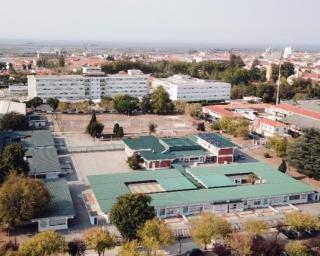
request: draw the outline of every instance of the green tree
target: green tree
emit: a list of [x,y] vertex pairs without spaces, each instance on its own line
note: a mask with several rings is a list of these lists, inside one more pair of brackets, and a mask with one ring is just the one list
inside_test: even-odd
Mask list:
[[117,123],[115,123],[113,129],[113,134],[117,134],[116,135],[119,133],[120,125]]
[[26,102],[26,107],[31,108],[31,107],[35,108],[41,105],[42,103],[43,105],[43,100],[39,97],[34,97],[34,98]]
[[2,130],[6,130],[4,131],[11,130],[15,131],[18,130],[28,130],[29,126],[26,118],[25,115],[15,112],[10,112],[5,114],[4,114],[1,120],[1,126]]
[[144,162],[140,154],[139,154],[135,152],[130,158],[129,156],[127,162],[130,168],[134,170],[141,169],[141,168],[140,164]]
[[2,181],[5,176],[9,174],[9,172],[14,171],[18,173],[26,174],[29,172],[29,168],[28,164],[24,159],[25,151],[21,145],[22,144],[14,143],[5,147],[5,148],[0,158],[0,182]]
[[45,231],[47,232],[42,232],[35,235],[30,239],[22,243],[19,249],[19,253],[23,256],[47,256],[64,255],[67,249],[67,246],[64,237],[58,233],[54,231]]
[[310,252],[309,254],[307,247],[300,241],[291,241],[287,244],[286,248],[287,254],[290,256],[310,256]]
[[149,134],[154,133],[155,133],[157,128],[157,124],[152,122],[150,122],[148,126],[149,132]]
[[173,112],[174,110],[174,105],[167,92],[162,86],[161,86],[156,89],[155,90],[152,95],[152,104],[153,112],[157,114],[169,114]]
[[282,172],[282,173],[286,173],[287,167],[286,162],[283,158],[282,161],[278,168],[278,170]]
[[136,239],[138,230],[143,226],[146,221],[154,218],[155,214],[154,207],[150,205],[151,197],[147,195],[137,193],[133,194],[129,193],[129,194],[122,195],[117,198],[116,203],[112,207],[110,213],[110,219],[112,223],[116,226],[124,238],[129,240]]
[[97,120],[95,112],[93,112],[92,115],[91,119],[88,124],[86,128],[86,133],[93,137],[99,136],[102,132],[104,128],[104,125]]
[[46,101],[47,104],[54,110],[56,110],[59,104],[59,100],[55,98],[48,98]]
[[122,126],[119,127],[118,135],[117,133],[118,137],[122,138],[124,135],[124,131]]
[[244,67],[245,65],[241,57],[242,56],[234,55],[236,54],[231,54],[230,57],[229,64],[231,67],[240,68]]
[[151,220],[147,220],[145,223],[138,232],[138,235],[140,238],[144,247],[149,251],[153,251],[155,256],[158,249],[159,250],[161,245],[162,246],[168,246],[173,244],[175,240],[175,238],[173,234],[163,221],[157,219],[153,219]]
[[70,105],[70,104],[65,102],[59,101],[57,109],[61,112],[62,112],[62,113],[67,111],[68,109],[69,111]]
[[127,95],[116,95],[113,99],[116,111],[123,114],[131,114],[133,111],[138,109],[139,105],[139,100],[138,98]]
[[64,67],[65,65],[65,59],[63,55],[60,55],[59,58],[58,63],[60,67]]
[[283,64],[282,62],[281,69],[281,76],[284,76],[286,78],[294,74],[294,65],[290,62],[284,62]]
[[211,242],[213,238],[225,238],[232,232],[232,228],[230,223],[228,222],[223,218],[219,216],[215,215],[211,213],[205,213],[207,214],[203,214],[198,218],[196,219],[191,222],[191,235],[193,240],[197,243],[204,246],[204,249],[206,249],[207,245]]
[[152,113],[153,110],[152,109],[151,96],[149,95],[144,95],[140,103],[140,108],[143,113]]
[[96,251],[97,252],[99,256],[104,254],[105,250],[108,249],[112,249],[116,244],[116,238],[105,229],[98,227],[94,227],[83,232],[83,240],[84,240],[87,247],[92,249]]
[[44,184],[41,180],[25,177],[12,173],[7,177],[5,181],[2,185],[0,189],[0,224],[1,226],[10,230],[25,221],[29,221],[33,218],[38,217],[47,210],[50,202],[50,195],[47,189]]
[[320,130],[312,129],[308,129],[304,131],[304,135],[300,137],[288,145],[287,152],[287,161],[289,165],[294,167],[301,173],[314,178],[320,179],[320,160],[319,156],[320,148]]

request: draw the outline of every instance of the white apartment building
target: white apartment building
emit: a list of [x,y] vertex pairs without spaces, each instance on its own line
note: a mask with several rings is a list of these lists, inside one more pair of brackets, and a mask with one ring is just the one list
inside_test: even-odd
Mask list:
[[64,75],[60,76],[56,75],[52,76],[28,76],[28,97],[32,98],[37,96],[45,100],[52,97],[67,101],[91,100],[98,101],[104,96],[108,97],[112,97],[118,94],[126,94],[132,96],[141,98],[149,93],[149,74],[144,74],[139,70],[128,70],[130,71],[112,75],[101,75],[98,70],[92,71],[85,70],[84,75]]
[[210,80],[206,80],[194,78],[186,75],[175,75],[165,79],[156,79],[152,82],[152,86],[155,88],[159,86],[163,86],[165,90],[169,93],[171,100],[188,101],[186,102],[201,101],[213,101],[230,100],[230,95],[231,85],[228,83],[218,81]]
[[41,99],[46,100],[49,98],[55,98],[63,100],[71,101],[75,101],[85,99],[85,77],[81,75],[46,75],[36,76],[32,75],[28,77],[28,98],[38,97],[43,98]]
[[108,75],[105,79],[105,87],[103,96],[113,97],[118,94],[125,94],[136,97],[141,98],[149,93],[149,74],[144,74],[139,70],[128,70],[128,73],[121,73],[113,75]]

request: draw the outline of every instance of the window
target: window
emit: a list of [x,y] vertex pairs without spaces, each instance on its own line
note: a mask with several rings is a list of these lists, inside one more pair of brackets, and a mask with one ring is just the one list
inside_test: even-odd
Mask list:
[[59,219],[49,220],[49,226],[54,226],[65,225],[66,223],[66,219],[62,218],[64,219]]
[[161,208],[163,209],[160,209],[160,216],[164,216],[166,211],[165,208]]
[[261,201],[259,200],[255,200],[254,203],[255,206],[261,205]]
[[183,209],[183,214],[187,214],[188,212],[188,206],[184,206]]
[[268,199],[264,199],[263,202],[264,205],[267,205],[268,203]]
[[295,200],[299,200],[300,199],[300,195],[293,195],[289,196],[289,199],[290,201]]

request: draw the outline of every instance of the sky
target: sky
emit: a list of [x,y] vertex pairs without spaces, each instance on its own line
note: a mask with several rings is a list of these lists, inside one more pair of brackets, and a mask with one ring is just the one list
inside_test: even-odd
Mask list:
[[159,43],[174,43],[229,44],[263,44],[267,45],[278,44],[304,44],[315,45],[320,44],[320,17],[319,13],[320,7],[320,0],[49,0],[0,0],[0,39],[70,40],[116,42]]

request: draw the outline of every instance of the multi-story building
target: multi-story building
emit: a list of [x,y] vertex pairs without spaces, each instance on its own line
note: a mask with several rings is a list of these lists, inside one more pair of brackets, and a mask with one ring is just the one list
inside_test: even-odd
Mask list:
[[202,101],[219,101],[230,100],[230,94],[231,84],[219,81],[209,80],[205,80],[194,78],[184,75],[175,75],[165,79],[156,79],[151,83],[154,88],[161,86],[169,93],[171,100],[175,100],[191,102]]
[[49,98],[55,98],[70,101],[75,101],[85,99],[85,77],[81,75],[46,75],[36,76],[30,75],[32,76],[28,76],[28,98],[38,97],[43,98],[41,99],[46,100]]
[[139,70],[128,70],[128,73],[121,73],[113,75],[108,75],[105,79],[105,85],[104,96],[112,97],[118,94],[127,94],[136,97],[141,98],[149,93],[149,75],[143,73]]
[[149,76],[148,74],[144,74],[139,70],[128,70],[128,72],[123,72],[113,75],[104,75],[104,73],[86,68],[83,75],[64,75],[60,76],[56,75],[52,76],[28,76],[28,97],[32,98],[37,96],[45,100],[52,97],[67,101],[92,100],[99,100],[103,97],[112,97],[118,94],[126,94],[132,96],[141,98],[149,93],[149,81],[148,83]]

